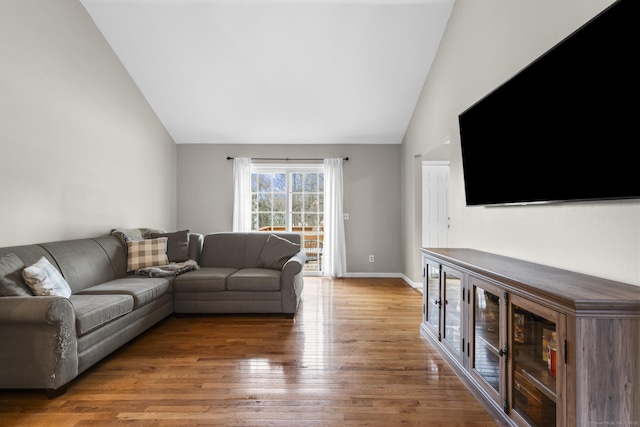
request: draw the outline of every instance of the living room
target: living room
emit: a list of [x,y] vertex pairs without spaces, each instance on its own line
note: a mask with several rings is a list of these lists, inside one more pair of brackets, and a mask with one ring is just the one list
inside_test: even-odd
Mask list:
[[[581,0],[516,3],[506,0],[456,1],[437,52],[401,144],[176,144],[79,0],[41,1],[7,0],[0,2],[0,50],[2,57],[0,103],[1,120],[0,195],[2,196],[0,247],[99,236],[115,228],[150,227],[208,233],[232,229],[232,164],[226,156],[267,157],[349,157],[344,167],[344,211],[351,215],[345,223],[347,254],[347,277],[400,277],[417,288],[422,283],[421,163],[448,141],[446,160],[450,162],[450,246],[473,248],[612,280],[640,286],[640,200],[627,200],[488,208],[467,206],[465,202],[458,115],[612,3],[611,0]],[[615,149],[611,142],[595,143],[602,149]],[[553,156],[554,147],[540,146]],[[375,263],[368,262],[369,254],[375,254]]]
[[[9,1],[2,4],[4,63],[2,69],[3,153],[0,171],[3,183],[2,246],[102,235],[112,228],[146,226],[207,232],[230,230],[232,214],[231,165],[226,156],[315,157],[350,157],[344,169],[344,209],[352,218],[345,223],[348,273],[398,274],[416,283],[421,283],[419,181],[418,161],[449,138],[451,142],[450,246],[471,247],[640,286],[639,204],[637,200],[491,209],[464,206],[457,115],[610,4],[610,0],[582,2],[562,7],[552,2],[519,7],[498,2],[481,6],[471,2],[457,2],[402,144],[252,145],[175,144],[80,2],[70,1],[56,4]],[[368,254],[376,254],[376,263],[368,263]]]

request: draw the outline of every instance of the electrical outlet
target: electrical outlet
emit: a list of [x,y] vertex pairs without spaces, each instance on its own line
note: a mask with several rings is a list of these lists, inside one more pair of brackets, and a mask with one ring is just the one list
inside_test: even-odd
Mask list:
[[369,255],[369,262],[372,263],[373,263],[375,259],[374,260],[374,255]]
[[349,220],[349,213],[343,213],[343,220]]

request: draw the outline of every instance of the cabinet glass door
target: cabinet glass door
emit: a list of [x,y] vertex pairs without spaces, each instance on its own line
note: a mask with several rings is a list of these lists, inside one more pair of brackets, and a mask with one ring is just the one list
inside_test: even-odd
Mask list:
[[471,286],[473,309],[471,330],[472,334],[471,371],[473,376],[501,407],[506,396],[504,392],[506,365],[508,351],[504,344],[505,340],[504,330],[501,325],[505,325],[506,317],[506,306],[503,300],[504,291],[491,284],[471,276],[469,280]]
[[424,314],[423,319],[425,326],[429,328],[435,337],[441,340],[439,323],[440,319],[440,303],[441,299],[440,292],[440,271],[439,264],[436,264],[429,260],[425,259],[425,272],[423,296],[424,300]]
[[544,307],[539,306],[521,298],[513,297],[510,306],[510,323],[511,327],[510,338],[513,350],[511,361],[511,407],[513,412],[511,416],[533,426],[552,427],[557,425],[557,382],[563,383],[564,361],[564,342],[564,316]]
[[442,340],[449,345],[449,349],[460,358],[462,354],[462,303],[462,280],[463,274],[450,269],[444,266],[442,270],[443,308],[443,331]]

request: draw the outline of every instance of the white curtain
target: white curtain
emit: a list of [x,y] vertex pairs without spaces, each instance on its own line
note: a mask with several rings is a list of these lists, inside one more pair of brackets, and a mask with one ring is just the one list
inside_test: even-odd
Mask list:
[[346,273],[346,252],[343,211],[343,159],[338,158],[324,160],[324,264],[323,275],[333,277],[343,277]]
[[233,218],[233,231],[240,232],[247,232],[251,230],[251,159],[243,157],[235,157],[233,164],[233,177],[234,195]]

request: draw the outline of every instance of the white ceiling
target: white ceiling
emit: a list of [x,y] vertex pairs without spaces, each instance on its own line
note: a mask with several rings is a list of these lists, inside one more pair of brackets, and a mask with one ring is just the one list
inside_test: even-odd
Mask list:
[[118,56],[176,143],[264,143],[277,144],[401,143],[455,0],[80,0]]

